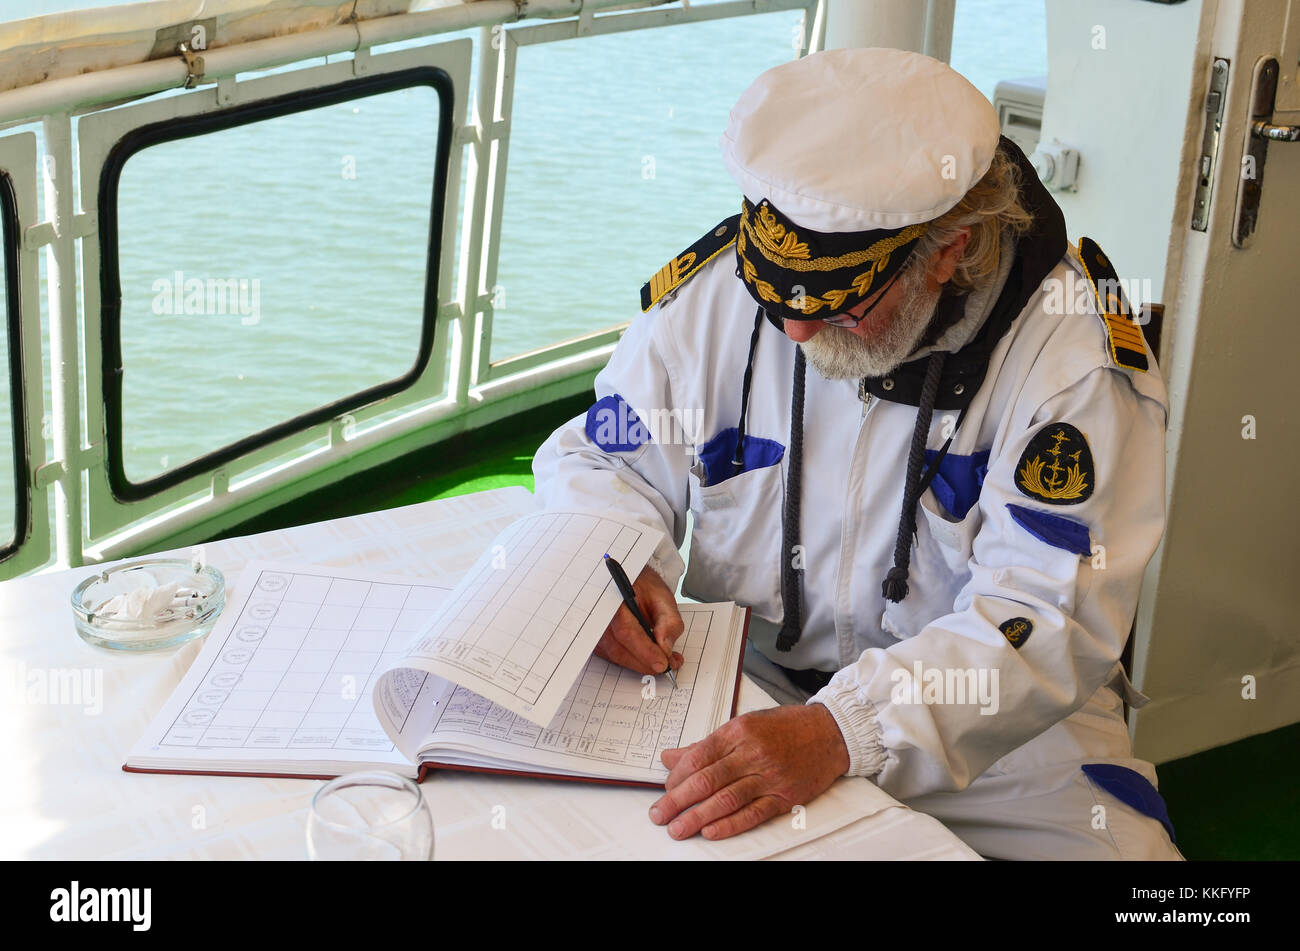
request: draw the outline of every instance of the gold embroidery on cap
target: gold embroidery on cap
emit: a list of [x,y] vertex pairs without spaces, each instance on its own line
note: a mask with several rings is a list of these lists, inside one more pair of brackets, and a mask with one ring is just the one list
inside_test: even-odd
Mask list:
[[892,252],[924,235],[930,227],[930,222],[908,226],[896,234],[875,242],[865,249],[836,256],[810,257],[808,245],[798,239],[797,233],[777,223],[770,209],[759,207],[757,221],[751,221],[747,207],[741,214],[741,236],[747,229],[759,251],[765,258],[783,269],[795,271],[829,271],[855,266],[882,258],[886,260]]
[[826,307],[836,310],[843,309],[850,293],[855,293],[860,297],[865,297],[870,293],[876,274],[887,268],[893,249],[874,262],[868,270],[854,277],[849,288],[828,290],[821,296],[807,294],[784,301],[772,284],[758,278],[756,269],[745,254],[747,243],[743,227],[737,234],[738,256],[741,262],[742,276],[746,283],[753,285],[761,299],[774,303],[782,303],[791,308],[810,315]]
[[773,286],[769,282],[758,279],[756,270],[745,254],[746,243],[743,230],[737,234],[737,246],[738,256],[741,262],[743,279],[753,286],[762,299],[772,303],[782,303],[782,299]]
[[[885,271],[895,251],[916,241],[928,231],[930,222],[908,226],[895,234],[877,241],[863,250],[835,256],[811,257],[808,244],[799,239],[797,232],[780,224],[766,205],[755,208],[744,202],[736,242],[743,280],[753,286],[760,299],[773,303],[779,303],[811,316],[826,307],[836,312],[844,309],[851,293],[862,299],[870,295],[876,276]],[[805,294],[783,300],[772,284],[758,278],[757,270],[746,253],[751,243],[765,259],[780,268],[796,272],[831,271],[870,262],[870,267],[852,278],[848,288],[826,290],[822,295]]]
[[[772,253],[764,255],[770,258],[774,256],[786,256],[790,258],[810,259],[809,245],[799,241],[797,234],[778,223],[770,209],[764,206],[759,208],[756,225],[751,226],[755,241],[760,245],[760,251],[765,249]],[[749,224],[747,214],[742,212],[742,224]]]

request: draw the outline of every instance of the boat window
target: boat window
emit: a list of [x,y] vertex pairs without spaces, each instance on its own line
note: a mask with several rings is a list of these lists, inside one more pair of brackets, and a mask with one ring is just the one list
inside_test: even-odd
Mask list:
[[[670,258],[740,208],[740,193],[722,165],[717,143],[735,100],[759,72],[796,57],[802,13],[797,10],[522,46],[518,49],[497,277],[492,295],[492,362],[628,321],[639,312],[639,288]],[[616,64],[618,76],[614,83],[607,72]]]
[[955,8],[950,63],[992,102],[998,82],[1005,80],[1019,80],[1029,77],[1045,77],[1047,73],[1046,10],[1043,0],[963,0]]
[[110,479],[119,498],[141,498],[264,444],[404,389],[423,371],[431,352],[436,303],[437,262],[451,118],[451,93],[445,72],[423,68],[371,77],[278,100],[140,128],[123,138],[106,165],[99,196],[103,241],[105,404]]
[[0,248],[4,254],[0,266],[0,305],[4,310],[4,330],[0,334],[0,366],[9,378],[0,388],[0,558],[8,557],[21,539],[20,516],[25,529],[27,496],[25,481],[20,475],[26,471],[25,450],[22,435],[26,423],[23,417],[21,394],[22,381],[20,367],[14,365],[20,352],[20,315],[18,297],[18,229],[16,201],[12,179],[0,170]]

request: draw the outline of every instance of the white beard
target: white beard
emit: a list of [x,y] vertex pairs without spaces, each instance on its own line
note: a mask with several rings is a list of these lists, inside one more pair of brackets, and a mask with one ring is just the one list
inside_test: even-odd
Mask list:
[[883,376],[896,368],[916,350],[931,321],[941,295],[941,289],[930,293],[919,280],[920,289],[905,288],[908,293],[890,325],[872,340],[866,340],[847,328],[826,326],[810,339],[799,344],[807,360],[825,379],[836,380]]

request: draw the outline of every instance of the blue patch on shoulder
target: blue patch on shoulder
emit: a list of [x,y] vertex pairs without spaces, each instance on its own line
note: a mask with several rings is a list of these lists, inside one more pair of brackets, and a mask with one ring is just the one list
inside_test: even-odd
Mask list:
[[586,435],[596,446],[607,452],[630,452],[651,441],[649,432],[635,412],[619,394],[612,394],[598,400],[588,411],[585,426]]
[[[968,455],[957,455],[950,452],[944,458],[930,484],[931,489],[938,500],[954,518],[963,519],[979,497],[981,487],[987,474],[990,451],[984,450]],[[925,450],[926,467],[932,466],[938,450]]]
[[776,441],[751,435],[746,435],[744,448],[743,467],[737,470],[733,463],[735,456],[738,428],[732,427],[720,432],[701,447],[699,453],[707,485],[716,485],[744,472],[777,464],[784,456],[785,446]]
[[1141,813],[1158,821],[1164,826],[1172,842],[1176,843],[1176,835],[1163,798],[1149,780],[1134,770],[1113,764],[1082,764],[1082,771],[1106,791]]
[[1007,508],[1013,519],[1035,537],[1048,544],[1086,557],[1091,555],[1091,545],[1089,529],[1086,525],[1069,518],[1014,504],[1007,502]]

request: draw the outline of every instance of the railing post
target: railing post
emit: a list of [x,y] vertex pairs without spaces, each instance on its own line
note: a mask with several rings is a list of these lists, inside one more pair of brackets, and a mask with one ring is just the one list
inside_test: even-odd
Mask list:
[[45,149],[43,167],[45,210],[55,234],[46,251],[51,373],[51,403],[54,458],[63,464],[54,486],[55,560],[59,566],[76,567],[83,563],[83,539],[80,378],[81,372],[78,333],[75,216],[73,181],[74,175],[71,120],[67,112],[47,115],[43,122]]
[[837,48],[882,46],[921,52],[946,62],[950,57],[955,0],[828,0],[826,48]]

